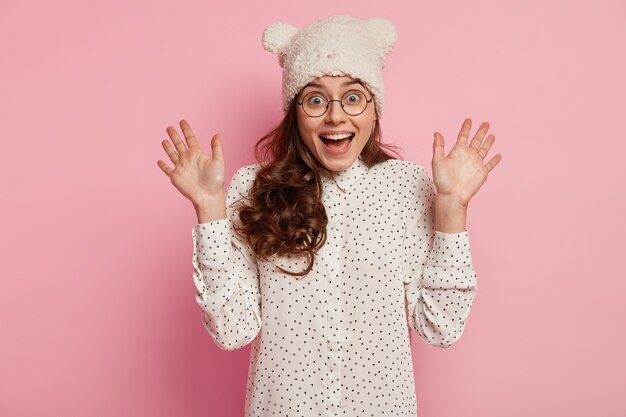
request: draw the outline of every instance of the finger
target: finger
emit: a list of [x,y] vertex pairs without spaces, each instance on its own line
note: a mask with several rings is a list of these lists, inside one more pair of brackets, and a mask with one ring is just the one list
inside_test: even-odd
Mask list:
[[172,171],[174,171],[163,161],[158,159],[157,164],[162,171],[169,177]]
[[179,159],[179,155],[178,154],[168,140],[163,140],[162,143],[163,146],[165,151],[168,155],[169,156],[171,161],[175,163]]
[[181,120],[180,123],[181,128],[186,140],[187,144],[191,150],[192,147],[199,147],[199,145],[194,133],[193,132],[189,124],[186,120]]
[[502,158],[503,157],[499,154],[496,154],[486,165],[486,166],[489,172],[490,171],[499,163]]
[[483,122],[480,126],[470,144],[470,147],[474,149],[478,149],[481,144],[484,137],[486,133],[489,128],[489,124],[487,122]]
[[166,130],[179,154],[185,153],[187,150],[187,148],[180,138],[176,130],[176,129],[171,126],[169,126]]
[[436,162],[444,158],[444,153],[445,143],[442,135],[437,132],[434,133],[433,152],[433,162]]
[[457,139],[457,143],[462,144],[466,144],[469,134],[471,127],[472,122],[470,118],[466,118],[464,121],[460,131]]
[[212,154],[212,158],[221,161],[223,161],[223,147],[221,141],[221,135],[219,134],[215,134],[212,138],[211,142]]
[[478,151],[479,156],[483,159],[484,159],[495,140],[495,136],[493,135],[489,135],[483,144]]

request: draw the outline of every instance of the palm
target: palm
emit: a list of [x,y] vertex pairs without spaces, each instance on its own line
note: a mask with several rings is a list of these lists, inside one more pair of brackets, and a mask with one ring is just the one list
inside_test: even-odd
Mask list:
[[459,134],[457,141],[448,156],[444,156],[444,144],[443,137],[437,133],[435,135],[433,161],[432,159],[433,178],[438,196],[451,197],[463,206],[467,206],[472,196],[476,194],[487,178],[489,171],[494,168],[501,159],[501,154],[495,155],[486,165],[483,160],[495,139],[494,135],[488,136],[484,143],[482,141],[489,127],[488,123],[483,123],[468,146],[467,140],[472,120],[466,119]]
[[215,193],[223,189],[224,177],[224,166],[223,161],[211,158],[199,148],[194,148],[181,155],[179,160],[170,176],[173,185],[187,197],[191,199],[196,195],[202,194],[202,192]]
[[163,146],[174,165],[173,169],[167,166],[163,161],[159,160],[158,165],[168,176],[173,184],[182,194],[196,204],[207,197],[223,194],[224,176],[224,162],[219,135],[215,135],[212,140],[212,157],[208,156],[200,147],[187,121],[181,121],[181,127],[187,144],[183,143],[174,128],[170,127],[167,130],[174,145],[173,147],[167,140],[163,141]]

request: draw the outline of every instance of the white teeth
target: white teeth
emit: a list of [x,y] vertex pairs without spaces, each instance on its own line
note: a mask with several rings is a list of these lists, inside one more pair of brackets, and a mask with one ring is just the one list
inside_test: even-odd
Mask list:
[[338,140],[347,138],[352,136],[354,134],[349,133],[347,134],[338,134],[321,136],[324,138],[334,140]]

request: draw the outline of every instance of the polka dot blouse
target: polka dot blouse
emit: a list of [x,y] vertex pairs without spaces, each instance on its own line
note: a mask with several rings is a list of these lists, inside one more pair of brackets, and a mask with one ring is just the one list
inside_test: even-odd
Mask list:
[[246,399],[246,416],[343,417],[417,416],[417,407],[409,332],[411,327],[428,345],[448,347],[461,336],[476,292],[476,277],[471,259],[468,232],[449,234],[434,230],[434,188],[426,170],[419,165],[407,161],[389,160],[369,168],[359,159],[348,170],[323,177],[323,201],[328,217],[327,240],[316,257],[313,270],[302,279],[281,272],[276,266],[295,271],[303,270],[303,260],[293,257],[275,257],[267,262],[258,261],[248,245],[233,233],[232,224],[240,220],[233,203],[246,194],[254,180],[258,165],[243,167],[234,176],[227,195],[228,218],[192,227],[194,278],[203,325],[219,348],[232,351],[251,343]]

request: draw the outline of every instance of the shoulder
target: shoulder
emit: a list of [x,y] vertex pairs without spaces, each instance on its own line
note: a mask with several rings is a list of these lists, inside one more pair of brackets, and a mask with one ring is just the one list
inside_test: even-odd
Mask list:
[[435,193],[434,184],[427,169],[423,166],[413,162],[398,160],[389,160],[375,165],[371,169],[374,173],[371,179],[374,183],[383,185],[382,188],[386,194],[393,193],[399,201],[403,201],[404,207],[422,208],[428,206]]
[[257,174],[260,168],[260,164],[251,164],[239,168],[232,177],[228,191],[228,201],[230,205],[235,201],[247,195],[255,180]]
[[249,183],[248,189],[252,184],[257,174],[260,169],[260,164],[251,164],[249,165],[243,166],[238,169],[233,176],[231,182],[231,186],[234,182],[244,186]]
[[370,171],[376,176],[380,176],[385,178],[392,179],[402,184],[426,182],[430,181],[430,177],[429,173],[424,166],[413,162],[395,159],[391,159],[377,164],[370,168]]

